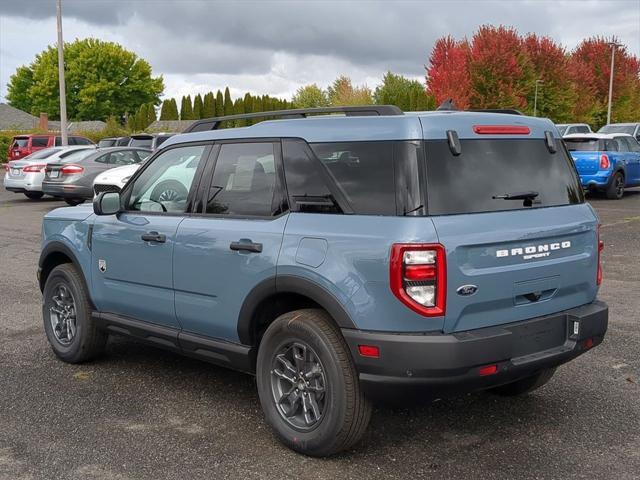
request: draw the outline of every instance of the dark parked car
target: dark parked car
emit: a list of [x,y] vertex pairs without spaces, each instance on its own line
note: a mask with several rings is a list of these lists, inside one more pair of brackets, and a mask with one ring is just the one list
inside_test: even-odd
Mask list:
[[151,154],[151,150],[142,148],[128,147],[113,147],[115,148],[99,149],[94,153],[76,162],[61,162],[48,164],[45,171],[45,178],[42,184],[43,192],[51,196],[64,198],[69,205],[77,205],[93,197],[93,181],[98,174],[115,167],[140,163]]
[[129,146],[130,141],[132,137],[126,136],[120,137],[110,137],[101,139],[98,144],[98,147],[102,148],[111,147],[125,146]]
[[155,150],[170,137],[177,134],[175,133],[158,133],[156,134],[143,133],[139,134],[131,135],[131,142],[127,145],[134,147],[150,148],[151,150]]

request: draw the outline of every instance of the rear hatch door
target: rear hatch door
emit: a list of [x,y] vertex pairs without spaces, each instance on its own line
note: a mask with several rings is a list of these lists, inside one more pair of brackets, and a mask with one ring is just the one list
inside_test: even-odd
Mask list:
[[577,170],[580,175],[591,175],[597,173],[600,169],[601,156],[604,154],[607,147],[612,148],[610,145],[610,140],[601,139],[588,136],[580,137],[572,137],[565,137],[565,143],[575,164]]
[[[499,325],[549,314],[591,302],[596,296],[597,246],[597,218],[590,206],[585,204],[577,175],[559,139],[555,139],[557,151],[551,152],[543,138],[484,138],[460,140],[462,154],[454,155],[446,140],[426,141],[428,187],[428,207],[441,244],[445,246],[447,258],[447,297],[444,330],[448,333]],[[518,199],[504,198],[510,194]]]

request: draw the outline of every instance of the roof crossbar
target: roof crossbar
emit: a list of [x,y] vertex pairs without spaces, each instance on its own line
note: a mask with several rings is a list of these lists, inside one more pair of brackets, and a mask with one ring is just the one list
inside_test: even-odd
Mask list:
[[269,117],[290,118],[305,118],[312,115],[339,113],[343,113],[347,116],[379,116],[404,115],[403,111],[396,106],[390,105],[372,105],[368,106],[350,106],[328,107],[297,109],[280,110],[230,115],[212,118],[198,120],[188,127],[183,133],[187,133],[214,130],[218,129],[221,124],[226,121],[261,118]]

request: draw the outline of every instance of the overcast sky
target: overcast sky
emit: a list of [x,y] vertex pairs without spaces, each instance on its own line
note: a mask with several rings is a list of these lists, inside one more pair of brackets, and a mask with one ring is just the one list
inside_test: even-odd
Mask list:
[[[436,38],[449,34],[457,38],[470,37],[481,24],[514,26],[521,34],[531,32],[550,36],[571,51],[584,37],[617,35],[633,54],[640,57],[640,0],[597,0],[411,1],[245,1],[227,2],[208,0],[63,0],[63,24],[65,40],[92,37],[118,42],[150,62],[155,75],[164,75],[166,96],[201,93],[231,85],[233,97],[248,91],[290,97],[299,86],[314,82],[324,87],[341,74],[349,75],[354,81],[375,87],[386,70],[417,78],[424,78],[424,67]],[[4,99],[8,79],[18,66],[30,63],[38,52],[56,41],[55,0],[0,0],[0,102]]]

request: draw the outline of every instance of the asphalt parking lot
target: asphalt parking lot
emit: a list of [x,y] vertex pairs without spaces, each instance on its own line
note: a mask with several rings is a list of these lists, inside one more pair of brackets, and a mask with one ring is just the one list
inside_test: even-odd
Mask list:
[[506,399],[482,393],[430,402],[407,409],[377,408],[364,441],[352,451],[330,459],[308,459],[284,448],[273,438],[263,420],[253,378],[123,339],[112,339],[106,356],[91,364],[69,365],[57,360],[46,342],[41,319],[41,297],[34,277],[39,253],[41,218],[46,212],[66,204],[50,199],[32,201],[0,188],[0,479],[91,479],[302,478],[306,479],[361,478],[597,478],[636,479],[640,477],[640,199],[640,189],[630,190],[622,201],[589,199],[601,217],[605,279],[599,296],[610,305],[609,333],[601,346],[560,368],[550,384],[525,398]]

